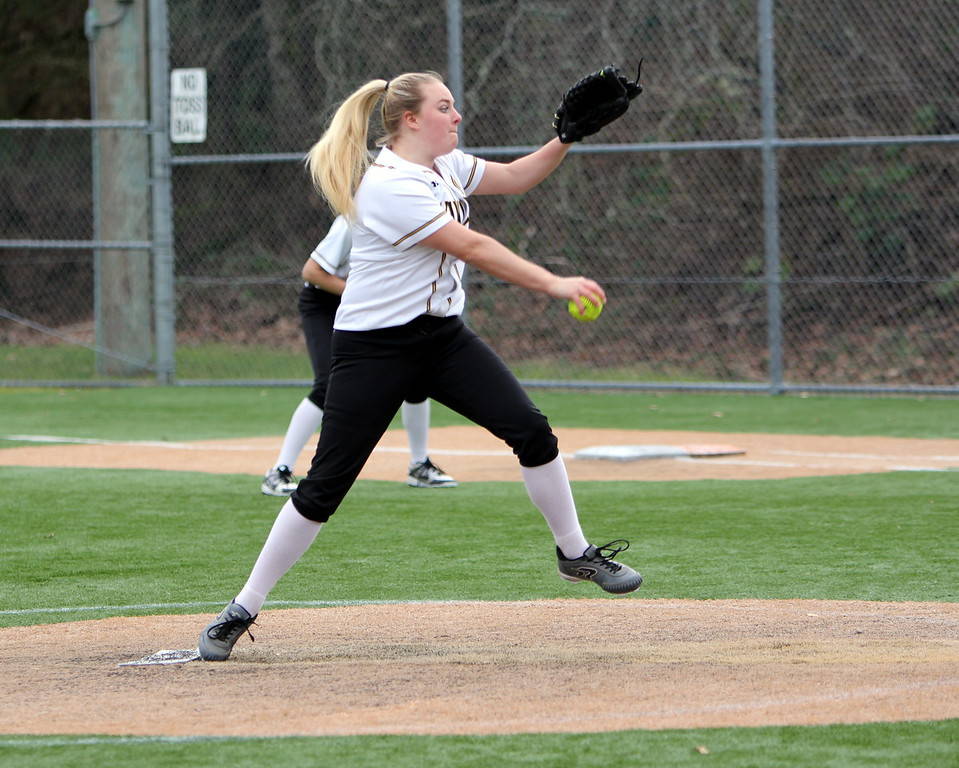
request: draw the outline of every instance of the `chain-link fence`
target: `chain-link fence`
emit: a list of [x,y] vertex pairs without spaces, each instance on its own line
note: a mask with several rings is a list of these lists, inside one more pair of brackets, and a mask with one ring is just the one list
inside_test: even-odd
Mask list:
[[[631,75],[642,56],[644,92],[624,118],[581,144],[546,182],[521,197],[472,199],[472,225],[560,274],[588,274],[604,284],[610,300],[600,322],[579,325],[565,314],[565,305],[470,271],[466,318],[527,382],[651,387],[959,392],[959,4],[946,0],[917,0],[906,12],[893,0],[615,2],[423,0],[168,0],[169,51],[164,68],[203,68],[207,79],[207,128],[204,142],[172,145],[170,166],[175,333],[149,340],[149,363],[134,371],[136,354],[104,352],[103,251],[11,249],[11,240],[89,239],[93,215],[90,136],[21,129],[0,131],[6,179],[0,274],[0,349],[3,380],[135,380],[137,376],[175,381],[306,381],[310,375],[296,310],[299,269],[333,218],[310,188],[301,160],[339,100],[368,79],[428,68],[444,73],[464,116],[460,147],[505,162],[548,141],[552,115],[563,89],[587,72],[611,62]],[[166,113],[153,115],[152,134],[164,136]],[[120,373],[103,367],[103,357],[127,362]],[[147,252],[124,250],[125,262]],[[164,170],[153,156],[153,180]]]

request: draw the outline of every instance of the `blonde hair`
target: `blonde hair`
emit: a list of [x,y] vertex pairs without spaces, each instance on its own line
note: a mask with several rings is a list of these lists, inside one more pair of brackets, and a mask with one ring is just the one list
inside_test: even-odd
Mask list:
[[430,80],[442,81],[442,77],[433,71],[414,73],[405,73],[388,81],[381,79],[368,81],[344,100],[334,114],[324,134],[310,149],[305,160],[314,186],[336,213],[352,217],[355,210],[354,196],[371,161],[368,148],[369,122],[378,101],[382,97],[380,117],[384,134],[375,141],[376,146],[388,145],[398,135],[404,112],[418,113],[423,98],[421,87]]

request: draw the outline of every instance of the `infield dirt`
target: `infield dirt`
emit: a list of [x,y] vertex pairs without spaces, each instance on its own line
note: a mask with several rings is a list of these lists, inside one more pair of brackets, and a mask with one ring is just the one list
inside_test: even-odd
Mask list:
[[155,616],[0,629],[0,652],[6,663],[0,710],[6,733],[68,733],[253,736],[400,733],[412,734],[554,732],[929,720],[959,717],[959,604],[730,600],[716,601],[648,600],[630,598],[497,603],[395,604],[267,611],[253,628],[257,642],[241,639],[228,662],[145,667],[116,666],[164,648],[191,648],[208,616]]
[[[658,480],[774,478],[930,469],[941,470],[959,466],[959,440],[692,432],[556,428],[571,480]],[[156,469],[261,475],[275,463],[282,437],[266,437],[174,443],[127,443],[33,445],[0,450],[0,465]],[[504,444],[481,428],[463,426],[434,428],[430,432],[430,451],[433,459],[460,481],[522,481],[517,461]],[[743,455],[694,459],[646,459],[633,461],[583,460],[572,458],[576,451],[596,445],[661,445],[684,446],[708,444],[732,445],[746,451]],[[404,480],[408,457],[405,431],[392,429],[385,434],[360,476],[364,479]],[[308,468],[312,450],[303,451],[294,470],[301,476]]]

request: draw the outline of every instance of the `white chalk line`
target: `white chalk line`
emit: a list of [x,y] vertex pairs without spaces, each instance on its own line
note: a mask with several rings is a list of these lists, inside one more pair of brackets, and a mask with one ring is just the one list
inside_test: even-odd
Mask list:
[[[814,463],[806,462],[802,463],[758,460],[748,460],[713,458],[708,460],[709,464],[724,465],[765,467],[774,468],[791,468],[835,470],[837,466],[836,462],[822,463]],[[945,472],[950,471],[949,467],[932,467],[917,465],[881,465],[875,468],[879,471]],[[680,457],[681,461],[690,460],[701,461],[697,459],[688,459]]]
[[[243,445],[202,444],[161,441],[125,441],[45,435],[1,435],[0,439],[4,440],[48,444],[72,444],[85,445],[151,447],[163,449],[197,451],[207,452],[212,450],[232,452],[261,452],[268,449],[261,446]],[[513,456],[512,451],[504,450],[432,449],[430,453],[448,455],[477,456]],[[393,453],[408,453],[409,449],[405,447],[377,446],[374,452]]]
[[[221,607],[226,603],[226,599],[215,601],[166,602],[116,605],[98,605],[43,607],[0,610],[0,615],[18,616],[40,614],[67,614],[89,612],[112,612],[179,609],[203,609],[213,607]],[[468,600],[448,599],[391,600],[387,599],[355,599],[351,600],[267,600],[263,609],[290,607],[341,607],[385,605],[468,605],[491,602],[503,602],[497,599],[472,599]],[[850,613],[845,606],[834,611],[828,612],[827,615],[844,615],[873,616],[867,612]],[[754,610],[746,606],[732,606],[736,610]],[[520,602],[539,602],[537,599]],[[910,616],[906,618],[914,619],[919,617]],[[929,606],[940,605],[934,602]]]
[[919,456],[900,456],[885,454],[830,452],[787,450],[769,450],[770,454],[778,455],[804,457],[831,458],[873,460],[889,460],[908,461],[923,460],[949,462],[959,462],[959,456],[939,455]]
[[[0,439],[12,441],[43,443],[59,443],[89,445],[143,446],[181,450],[197,447],[187,443],[181,443],[165,441],[125,441],[45,435],[2,435]],[[253,450],[253,447],[215,446],[224,449]],[[208,449],[213,446],[204,446]]]
[[121,736],[100,736],[92,737],[80,736],[75,738],[65,737],[57,738],[25,736],[21,739],[0,739],[0,747],[36,748],[111,745],[131,745],[155,743],[167,743],[171,744],[213,742],[243,742],[260,741],[277,738],[303,738],[294,736],[280,736],[274,737],[260,736],[252,737],[230,736]]
[[[8,609],[0,610],[0,615],[17,616],[41,614],[68,614],[88,612],[150,611],[170,609],[221,607],[227,603],[226,599],[218,601],[176,602],[168,603],[153,603],[121,605],[69,606],[40,608]],[[340,607],[374,605],[454,605],[496,601],[472,600],[438,600],[434,599],[414,600],[317,600],[309,601],[283,600],[267,601],[264,608],[289,607]]]

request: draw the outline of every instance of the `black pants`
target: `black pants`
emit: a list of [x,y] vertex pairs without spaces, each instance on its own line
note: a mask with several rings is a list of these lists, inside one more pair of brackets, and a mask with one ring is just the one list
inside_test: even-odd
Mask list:
[[544,415],[534,406],[510,370],[494,352],[458,318],[420,317],[403,326],[371,331],[334,331],[332,339],[332,363],[319,442],[309,471],[291,497],[296,509],[307,518],[320,522],[326,521],[336,510],[404,400],[416,402],[429,397],[454,410],[508,443],[523,466],[534,467],[548,463],[558,456],[557,441]]
[[323,409],[327,390],[331,361],[331,342],[335,314],[340,302],[339,296],[307,284],[301,289],[298,301],[298,309],[314,376],[313,388],[307,397],[317,408]]
[[[307,398],[320,409],[324,408],[331,367],[332,338],[335,315],[341,301],[341,297],[310,285],[305,285],[299,294],[298,309],[314,376],[313,386]],[[417,400],[406,400],[414,405],[426,399],[425,396]]]

